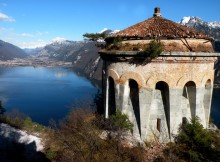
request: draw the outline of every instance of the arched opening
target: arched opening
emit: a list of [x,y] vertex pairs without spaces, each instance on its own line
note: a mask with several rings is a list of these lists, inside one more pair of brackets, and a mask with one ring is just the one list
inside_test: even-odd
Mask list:
[[162,99],[162,105],[164,109],[166,120],[169,133],[170,133],[170,110],[169,95],[169,87],[167,83],[162,81],[158,81],[160,82],[157,82],[156,86],[156,90],[159,90],[160,94],[160,98]]
[[211,104],[212,89],[211,79],[207,80],[206,85],[205,83],[204,96],[203,102],[204,108],[206,121],[208,124],[209,117],[210,113],[209,115]]
[[140,135],[141,133],[140,117],[139,97],[139,92],[138,83],[134,80],[130,79],[129,82],[130,93],[129,95],[133,109],[135,117],[139,131]]
[[189,107],[190,108],[191,118],[195,117],[196,115],[196,84],[192,81],[190,81],[186,83],[183,89],[183,94],[182,94],[185,99],[187,99],[188,106],[187,105],[187,109]]
[[109,116],[114,114],[116,113],[116,109],[115,94],[115,86],[114,81],[112,77],[110,77],[108,78],[109,84],[109,88],[108,103],[108,112]]

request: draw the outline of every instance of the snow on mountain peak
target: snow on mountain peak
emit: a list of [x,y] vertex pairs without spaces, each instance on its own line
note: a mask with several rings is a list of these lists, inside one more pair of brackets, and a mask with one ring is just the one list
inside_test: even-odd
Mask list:
[[97,33],[103,33],[107,36],[110,36],[120,31],[121,30],[113,30],[106,28],[103,29],[99,32]]
[[108,30],[110,29],[107,28],[103,28],[102,30],[97,33],[103,33],[107,31]]
[[57,37],[53,39],[52,38],[52,42],[54,42],[61,43],[66,41],[66,39],[65,38]]
[[220,23],[218,22],[211,22],[207,24],[209,25],[208,26],[212,28],[220,28]]
[[194,24],[202,24],[200,25],[205,26],[211,28],[220,28],[220,23],[218,22],[207,22],[202,20],[201,18],[193,16],[189,16],[187,17],[183,17],[181,21],[180,20],[180,24],[188,26],[192,26]]
[[180,24],[185,25],[189,23],[195,23],[199,21],[202,21],[202,19],[194,16],[186,16],[185,18],[184,16],[180,22]]
[[187,17],[183,17],[183,18],[180,23],[184,25],[188,23],[189,22],[191,17],[189,16]]

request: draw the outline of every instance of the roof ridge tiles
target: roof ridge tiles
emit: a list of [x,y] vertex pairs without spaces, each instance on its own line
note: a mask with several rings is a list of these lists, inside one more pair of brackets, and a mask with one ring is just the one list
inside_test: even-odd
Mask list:
[[167,19],[162,17],[163,16],[154,16],[150,18],[127,28],[116,33],[109,37],[118,37],[131,38],[135,37],[140,38],[157,38],[161,37],[178,38],[191,38],[204,39],[211,40],[213,39],[209,36],[205,34],[199,32],[195,30]]

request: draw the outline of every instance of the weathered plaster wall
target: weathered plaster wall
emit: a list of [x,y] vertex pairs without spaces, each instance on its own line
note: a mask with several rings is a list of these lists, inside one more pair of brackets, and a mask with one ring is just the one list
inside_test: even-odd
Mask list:
[[[162,141],[167,141],[172,139],[172,134],[176,134],[180,125],[185,117],[189,119],[195,115],[199,117],[204,127],[208,127],[212,92],[214,77],[214,61],[217,59],[213,57],[159,57],[159,58],[144,64],[129,63],[129,61],[125,61],[119,62],[115,61],[105,60],[104,72],[103,77],[104,81],[104,85],[106,113],[106,117],[108,117],[108,93],[109,89],[108,82],[110,76],[114,81],[116,108],[120,110],[127,115],[134,125],[134,136],[143,140],[150,140],[157,138]],[[140,110],[140,123],[137,122],[137,116],[135,116],[134,105],[131,100],[129,81],[134,80],[138,84],[139,90],[139,100],[138,102]],[[165,108],[164,103],[164,99],[162,95],[163,92],[155,88],[157,83],[162,81],[168,85],[168,108]],[[160,122],[160,131],[157,130],[159,120]],[[184,86],[189,83],[188,87]],[[194,85],[192,88],[190,84]]]

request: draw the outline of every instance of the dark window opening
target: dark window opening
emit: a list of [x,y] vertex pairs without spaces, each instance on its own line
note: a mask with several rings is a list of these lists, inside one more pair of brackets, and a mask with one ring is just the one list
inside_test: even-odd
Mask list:
[[116,109],[115,94],[115,86],[113,78],[109,77],[109,94],[108,98],[109,96],[108,100],[109,104],[108,103],[109,107],[109,116],[112,115],[114,115],[116,113]]
[[141,129],[140,118],[140,114],[139,99],[139,90],[137,82],[134,80],[129,80],[129,82],[130,94],[129,94],[133,109],[135,117],[138,127],[140,135],[141,135]]
[[169,117],[170,110],[169,95],[169,87],[167,83],[162,81],[158,82],[156,85],[156,89],[159,90],[160,90],[161,95],[164,109],[167,123],[168,131],[170,135],[170,115]]
[[182,94],[188,101],[190,107],[191,117],[195,117],[196,115],[196,84],[192,81],[190,81],[186,83],[183,89],[183,94]]
[[160,133],[161,131],[161,119],[158,118],[157,121],[157,129]]
[[184,117],[182,119],[182,127],[185,127],[187,123],[187,119],[188,118]]

